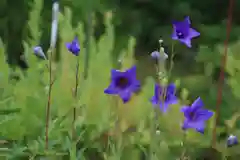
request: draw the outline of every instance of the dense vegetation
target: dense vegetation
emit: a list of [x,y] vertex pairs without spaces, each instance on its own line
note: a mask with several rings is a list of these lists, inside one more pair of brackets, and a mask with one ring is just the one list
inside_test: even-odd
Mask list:
[[[1,109],[0,124],[0,135],[5,143],[0,151],[11,158],[17,159],[21,156],[26,158],[26,154],[34,159],[40,155],[53,155],[58,151],[73,157],[74,146],[75,142],[71,142],[71,118],[68,114],[74,106],[77,106],[79,116],[75,127],[80,140],[76,141],[79,151],[78,156],[85,155],[85,159],[100,159],[88,156],[99,153],[106,159],[115,158],[124,154],[126,159],[131,159],[130,155],[144,155],[141,146],[146,153],[152,141],[148,132],[151,103],[147,100],[152,96],[155,71],[154,64],[149,55],[153,51],[159,49],[158,39],[163,39],[165,50],[170,58],[172,41],[171,36],[173,20],[181,20],[187,15],[191,17],[192,24],[202,35],[198,38],[193,40],[193,47],[189,49],[183,45],[176,45],[175,49],[174,66],[170,80],[177,84],[177,94],[183,102],[189,104],[200,96],[208,109],[215,110],[217,93],[217,82],[219,77],[221,57],[223,50],[223,43],[226,37],[226,24],[228,1],[224,0],[137,0],[133,1],[91,0],[86,1],[74,0],[61,0],[60,28],[56,53],[53,57],[57,60],[53,65],[53,69],[58,77],[53,90],[50,138],[50,151],[44,151],[45,104],[47,100],[48,82],[48,73],[45,68],[45,61],[36,59],[33,55],[33,47],[40,44],[46,54],[49,47],[52,2],[48,0],[0,0],[0,36],[2,41],[0,55],[0,105]],[[240,101],[239,66],[239,56],[240,42],[239,38],[240,32],[240,1],[235,1],[233,23],[230,40],[230,48],[228,56],[224,86],[220,123],[218,127],[218,145],[217,150],[226,155],[239,156],[238,146],[230,150],[225,148],[225,139],[230,133],[239,136],[240,123],[236,122],[239,112],[238,105]],[[129,103],[121,106],[119,113],[123,120],[121,129],[124,139],[123,148],[118,149],[118,145],[105,150],[103,134],[113,125],[112,110],[113,103],[102,91],[107,87],[110,69],[118,67],[118,59],[124,55],[124,69],[134,64],[137,66],[137,76],[143,86],[141,92]],[[175,129],[182,117],[177,111],[180,106],[176,106],[176,110],[172,111],[169,116],[177,118],[172,120],[160,118],[162,135],[158,140],[162,139],[158,154],[167,159],[178,159],[185,148],[178,144],[183,141],[183,133],[179,130],[171,131],[171,127]],[[79,60],[81,77],[79,101],[72,98],[71,88],[74,86],[76,58],[69,54],[65,47],[65,43],[71,41],[77,34],[82,48]],[[187,135],[188,146],[188,154],[194,157],[200,155],[200,151],[208,149],[210,144],[212,124],[214,119],[213,117],[204,136],[191,132]],[[111,9],[112,17],[107,18]],[[19,71],[19,67],[24,70],[24,74]],[[13,79],[21,79],[16,84]],[[132,133],[129,128],[138,131]]]

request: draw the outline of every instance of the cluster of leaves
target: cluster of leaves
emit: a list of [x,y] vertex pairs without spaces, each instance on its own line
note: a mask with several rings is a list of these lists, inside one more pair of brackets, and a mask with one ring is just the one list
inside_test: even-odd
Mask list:
[[[80,93],[76,100],[72,95],[72,89],[75,85],[74,78],[75,80],[76,57],[68,53],[65,43],[72,40],[76,34],[82,43],[85,39],[82,23],[78,23],[77,27],[73,29],[71,19],[71,10],[65,7],[64,14],[60,14],[60,32],[61,54],[62,58],[61,62],[53,65],[53,70],[57,78],[53,86],[51,106],[51,119],[49,129],[49,148],[45,151],[45,109],[49,87],[48,81],[49,75],[46,68],[46,62],[37,60],[32,54],[32,47],[39,43],[39,38],[41,33],[38,27],[39,10],[33,10],[32,17],[29,22],[30,26],[34,35],[30,43],[24,43],[26,53],[31,66],[26,77],[17,83],[9,83],[8,77],[9,71],[7,64],[0,63],[1,70],[0,79],[0,107],[1,111],[0,124],[0,134],[2,141],[0,141],[0,156],[6,156],[10,159],[20,159],[20,157],[25,157],[25,159],[34,159],[41,158],[41,156],[50,157],[54,159],[94,159],[117,159],[121,158],[130,159],[140,159],[140,156],[144,156],[148,155],[148,148],[156,153],[155,156],[162,159],[178,159],[186,150],[188,156],[192,159],[197,159],[199,155],[198,151],[202,148],[210,148],[211,132],[213,125],[212,119],[206,128],[205,136],[190,130],[186,133],[179,127],[184,117],[180,111],[181,103],[171,107],[167,115],[161,115],[157,123],[159,123],[159,130],[152,132],[152,123],[154,116],[151,103],[149,101],[152,95],[155,81],[151,78],[148,78],[142,87],[142,91],[137,95],[132,97],[130,101],[125,104],[119,103],[117,109],[115,99],[102,93],[108,84],[110,72],[114,65],[111,60],[111,56],[116,38],[114,34],[114,28],[111,22],[111,13],[106,13],[105,20],[106,31],[97,42],[91,35],[90,40],[90,53],[89,78],[86,80],[81,76],[79,88]],[[231,75],[227,82],[231,88],[235,97],[239,96],[238,92],[237,73],[238,68],[236,55],[230,54],[227,70]],[[135,38],[130,38],[128,42],[128,46],[120,55],[123,69],[129,68],[135,63],[134,54]],[[225,147],[225,139],[218,144],[217,149],[227,155],[234,155],[238,153],[239,145],[230,150]],[[72,124],[72,115],[70,114],[75,107],[77,110],[77,118],[74,127],[77,133],[77,140],[73,142],[71,138]],[[239,131],[234,126],[238,117],[237,113],[230,120],[226,122],[230,133],[239,136]],[[206,74],[211,71],[211,64],[218,61],[212,61],[211,57],[204,56],[201,58],[199,53],[199,60],[207,64]],[[84,72],[84,56],[86,49],[82,48],[79,57],[80,73]],[[182,90],[180,100],[183,103],[188,103],[188,94],[186,90]],[[1,48],[0,58],[1,62],[5,61],[3,48]],[[235,46],[232,46],[232,52],[235,53]],[[192,81],[181,80],[187,84]],[[75,153],[74,147],[77,147],[78,153]],[[95,155],[100,157],[91,157],[91,155]],[[117,128],[115,128],[117,118]],[[223,129],[219,127],[219,132]]]

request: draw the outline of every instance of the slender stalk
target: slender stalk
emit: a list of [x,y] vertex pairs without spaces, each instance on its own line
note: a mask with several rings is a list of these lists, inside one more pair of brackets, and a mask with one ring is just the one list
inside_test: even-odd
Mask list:
[[186,144],[186,137],[187,139],[186,135],[187,137],[186,132],[184,132],[184,135],[182,143],[183,149],[181,156],[180,155],[180,160],[185,160],[186,158],[187,148],[185,144]]
[[212,133],[212,147],[215,148],[216,146],[216,135],[217,125],[220,118],[220,107],[222,100],[222,96],[224,81],[224,75],[226,63],[227,58],[228,44],[229,39],[231,30],[232,22],[232,18],[233,10],[234,0],[229,0],[228,17],[227,27],[226,38],[224,45],[224,53],[222,58],[221,69],[218,89],[217,100],[216,109],[215,116],[216,114],[214,127]]
[[116,124],[116,128],[117,134],[116,132],[117,136],[116,134],[117,138],[117,143],[118,141],[117,146],[118,151],[121,150],[122,142],[122,135],[121,124],[121,120],[119,114],[119,106],[120,108],[119,101],[119,97],[113,97],[117,99],[115,99],[116,105],[116,113],[117,119]]
[[[77,101],[78,90],[79,80],[79,59],[77,59],[76,69],[75,82],[74,97]],[[75,139],[75,128],[76,114],[76,108],[74,105],[73,111],[73,115],[72,130],[72,137],[74,141]]]
[[[157,109],[153,108],[153,110],[150,121],[151,121],[150,127],[152,139],[152,142],[150,144],[150,153],[149,160],[150,160],[154,159],[153,156],[156,152],[155,148],[155,144],[159,142],[159,140],[157,136],[156,132],[158,125],[157,120],[158,122],[159,111],[157,107]],[[157,78],[156,83],[161,86],[162,85],[161,82],[165,77],[165,59],[156,59],[155,64],[156,74]],[[159,96],[160,100],[160,104],[161,102],[163,106],[164,104],[165,97],[166,95],[166,90],[164,86],[163,89],[163,90]],[[162,48],[162,42],[160,42],[160,50],[159,49],[160,56],[164,57],[164,51],[161,50]]]
[[157,123],[157,115],[159,114],[155,113],[158,111],[153,108],[152,112],[150,118],[151,116],[150,123],[151,121],[150,126],[151,135],[152,139],[151,137],[150,147],[150,151],[149,160],[155,159],[153,158],[155,153],[156,153],[156,149],[155,151],[156,146],[155,145],[158,141],[156,133]]
[[45,144],[45,148],[48,149],[49,135],[48,131],[49,129],[50,114],[51,100],[52,91],[52,87],[54,83],[52,72],[52,58],[54,49],[52,49],[50,50],[49,61],[49,83],[48,98],[47,102],[46,115],[46,127],[45,138],[46,136]]
[[170,63],[170,67],[168,73],[168,77],[170,80],[172,70],[174,66],[174,61],[173,61],[175,54],[174,50],[175,44],[173,41],[171,48],[171,54]]

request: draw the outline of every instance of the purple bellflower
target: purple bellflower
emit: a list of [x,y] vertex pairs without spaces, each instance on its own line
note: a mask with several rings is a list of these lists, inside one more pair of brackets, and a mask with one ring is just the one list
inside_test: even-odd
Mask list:
[[35,55],[38,57],[39,57],[46,60],[47,59],[43,51],[41,46],[35,46],[33,50]]
[[232,147],[238,144],[238,140],[236,136],[232,135],[230,135],[227,140],[227,147]]
[[140,83],[136,78],[136,66],[133,66],[133,67],[123,72],[116,70],[113,69],[111,72],[111,82],[107,89],[104,90],[104,93],[109,94],[115,94],[119,95],[124,103],[128,102],[130,100],[132,93],[138,91],[140,88]]
[[151,53],[151,57],[155,60],[159,60],[162,61],[160,60],[165,61],[168,57],[168,55],[164,52],[162,56],[158,51],[154,51]]
[[184,114],[185,119],[183,124],[182,127],[183,130],[189,129],[191,128],[196,130],[196,131],[201,133],[204,134],[205,125],[205,121],[209,119],[213,116],[213,112],[203,108],[204,105],[203,102],[200,97],[193,102],[191,106],[185,106],[181,108],[181,110]]
[[73,41],[69,43],[66,43],[66,46],[67,48],[73,55],[78,56],[80,51],[80,45],[76,36]]
[[158,51],[154,51],[151,53],[151,57],[154,59],[158,59],[156,60],[160,59],[160,53]]
[[196,37],[200,36],[200,33],[198,32],[194,29],[190,27],[191,24],[189,16],[187,16],[183,21],[179,22],[174,21],[173,24],[173,31],[172,38],[173,40],[177,40],[185,44],[187,47],[191,48],[191,39]]
[[176,96],[175,95],[176,88],[175,84],[170,84],[164,89],[165,88],[159,85],[160,84],[155,84],[154,95],[151,99],[151,103],[155,106],[159,106],[161,111],[165,113],[167,110],[169,105],[172,105],[177,103],[178,101]]

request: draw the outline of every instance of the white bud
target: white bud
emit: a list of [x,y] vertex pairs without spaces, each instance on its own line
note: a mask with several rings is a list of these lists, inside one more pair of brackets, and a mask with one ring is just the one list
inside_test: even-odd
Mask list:
[[157,130],[156,133],[158,135],[160,135],[161,131],[159,130]]

